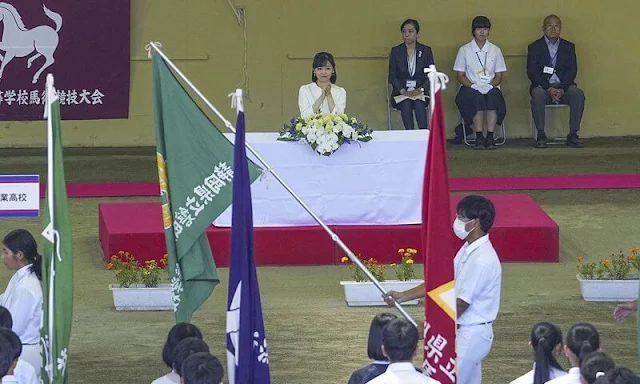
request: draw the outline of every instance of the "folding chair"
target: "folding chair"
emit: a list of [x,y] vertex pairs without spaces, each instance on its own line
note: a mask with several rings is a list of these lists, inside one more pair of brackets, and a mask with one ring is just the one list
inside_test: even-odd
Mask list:
[[[561,130],[556,129],[555,134],[551,136],[547,135],[548,139],[547,144],[565,144],[566,138],[569,132],[564,133],[559,131]],[[571,107],[567,104],[547,104],[545,107],[545,111],[547,108],[551,109],[567,108]],[[531,115],[531,123],[532,133],[533,139],[537,141],[537,136],[538,132],[536,128],[535,123]],[[562,135],[557,135],[557,133],[562,133]],[[547,115],[545,112],[545,118]],[[549,130],[544,130],[547,132]]]
[[[497,126],[497,128],[494,132],[494,137],[496,146],[502,145],[506,143],[506,123],[503,119],[502,125]],[[462,125],[464,136],[464,141],[466,145],[471,146],[475,146],[476,136],[475,130],[472,129],[472,133],[468,135],[466,133],[466,126],[461,114],[459,114],[459,124],[463,124]]]
[[[392,111],[396,112],[400,112],[400,110],[392,106],[391,101],[392,85],[387,82],[386,87],[387,85],[387,90],[386,94],[387,98],[387,126],[388,130],[392,130],[391,121],[391,113]],[[431,118],[430,103],[428,102],[426,103],[427,121],[427,129],[430,126]]]

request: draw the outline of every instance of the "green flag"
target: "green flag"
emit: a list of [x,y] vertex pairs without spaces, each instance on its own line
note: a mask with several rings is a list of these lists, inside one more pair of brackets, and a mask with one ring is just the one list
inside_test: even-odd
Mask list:
[[41,334],[42,360],[42,382],[52,384],[68,383],[68,370],[69,342],[71,330],[73,307],[73,272],[72,239],[64,172],[60,116],[60,103],[53,86],[53,76],[49,74],[47,78],[47,94],[48,160],[47,192],[43,219],[45,228],[42,234],[45,239],[43,248],[42,273],[43,312]]
[[[176,322],[189,322],[194,313],[207,299],[219,281],[212,253],[205,231],[213,222],[231,203],[233,171],[233,146],[202,111],[188,94],[158,54],[153,54],[154,108],[158,166],[161,194],[163,220]],[[250,166],[251,182],[258,177],[258,169],[253,162]]]

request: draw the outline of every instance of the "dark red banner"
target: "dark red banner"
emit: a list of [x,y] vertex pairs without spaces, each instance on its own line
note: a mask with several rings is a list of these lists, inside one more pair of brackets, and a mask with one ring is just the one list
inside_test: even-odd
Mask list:
[[1,32],[0,49],[0,121],[43,120],[45,83],[47,74],[53,74],[61,103],[61,114],[63,119],[100,119],[128,117],[130,76],[130,0],[109,1],[99,0],[4,0],[0,5],[0,28]]

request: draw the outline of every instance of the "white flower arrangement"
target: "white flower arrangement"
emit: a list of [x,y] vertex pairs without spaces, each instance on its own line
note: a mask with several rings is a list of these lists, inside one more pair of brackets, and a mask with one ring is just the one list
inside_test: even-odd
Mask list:
[[372,139],[371,133],[374,131],[366,124],[357,121],[356,117],[350,117],[345,114],[315,114],[306,118],[296,117],[292,117],[283,127],[277,140],[286,141],[302,141],[310,145],[313,150],[319,154],[328,156],[337,151],[342,144],[349,144],[355,141],[366,142]]

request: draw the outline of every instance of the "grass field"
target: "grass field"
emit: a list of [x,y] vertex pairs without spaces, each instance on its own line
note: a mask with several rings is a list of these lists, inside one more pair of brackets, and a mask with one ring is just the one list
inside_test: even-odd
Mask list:
[[[484,365],[484,383],[507,383],[531,368],[531,354],[527,345],[530,326],[541,320],[556,322],[564,331],[575,321],[590,321],[600,329],[604,347],[618,363],[638,369],[635,319],[616,324],[611,317],[613,303],[593,304],[582,301],[575,275],[575,256],[582,255],[587,259],[601,258],[616,251],[640,245],[640,190],[618,190],[572,191],[537,191],[529,193],[561,227],[561,262],[557,264],[503,264],[502,306],[494,328],[496,337],[491,353]],[[349,278],[347,268],[340,266],[318,267],[265,267],[258,270],[269,347],[273,383],[345,383],[352,371],[367,363],[366,339],[371,316],[387,308],[350,308],[345,305],[339,281]],[[160,354],[167,331],[175,321],[169,312],[140,313],[115,311],[107,285],[114,279],[104,267],[97,237],[97,203],[105,201],[146,201],[142,198],[106,199],[72,199],[70,203],[75,248],[74,315],[69,366],[71,383],[148,383],[165,373]],[[639,140],[633,139],[588,141],[586,149],[551,148],[538,152],[519,142],[491,153],[479,153],[460,147],[450,149],[451,176],[623,173],[640,173]],[[66,152],[68,182],[137,181],[156,181],[153,150],[72,149]],[[227,283],[227,269],[221,269],[221,283],[193,320],[203,331],[213,353],[225,360],[225,330]],[[0,150],[0,173],[44,173],[44,163],[41,150]],[[0,235],[20,226],[39,234],[40,220],[1,220]],[[0,287],[7,283],[10,273],[0,268]],[[409,307],[409,313],[421,319],[421,307]]]

